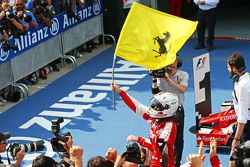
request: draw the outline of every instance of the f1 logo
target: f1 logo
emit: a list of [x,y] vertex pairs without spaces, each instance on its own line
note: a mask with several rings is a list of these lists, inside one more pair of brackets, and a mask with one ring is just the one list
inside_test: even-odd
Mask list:
[[196,69],[203,67],[206,62],[206,57],[203,57],[199,59],[196,66]]

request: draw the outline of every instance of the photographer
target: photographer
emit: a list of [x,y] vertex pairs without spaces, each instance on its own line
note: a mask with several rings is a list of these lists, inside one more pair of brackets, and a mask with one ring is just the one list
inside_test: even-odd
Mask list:
[[152,106],[148,107],[142,104],[129,95],[124,91],[117,86],[113,80],[111,83],[111,89],[119,94],[122,99],[127,105],[131,109],[137,114],[148,122],[150,126],[150,131],[149,138],[151,139],[139,138],[135,140],[144,147],[148,148],[152,155],[152,159],[151,166],[158,167],[163,167],[167,166],[164,154],[168,154],[168,167],[173,167],[175,162],[174,155],[174,144],[176,136],[176,123],[174,119],[174,115],[175,115],[178,108],[178,98],[175,94],[166,92],[165,93],[161,93],[154,95],[154,97],[151,101],[151,105]]
[[[184,143],[183,135],[184,131],[184,119],[185,115],[184,110],[183,104],[184,106],[184,94],[187,90],[189,77],[188,73],[179,69],[179,68],[183,65],[177,54],[177,57],[175,61],[171,64],[165,68],[160,70],[152,71],[152,94],[154,95],[160,92],[170,92],[176,94],[178,97],[179,104],[181,109],[177,111],[176,116],[178,122],[177,127],[177,132],[176,137],[175,148],[176,152],[175,157],[176,160],[175,167],[179,167],[181,163],[183,149]],[[159,71],[158,73],[156,72]]]
[[19,19],[22,24],[26,26],[30,29],[33,28],[37,28],[39,26],[35,17],[33,13],[27,10],[24,9],[26,9],[25,6],[25,2],[24,4],[23,0],[16,0],[14,8],[15,9],[15,13]]
[[43,2],[40,0],[33,0],[28,2],[29,3],[28,7],[29,6],[28,10],[29,10],[34,14],[36,18],[38,23],[41,24],[39,23],[44,23],[46,26],[51,27],[52,23],[51,24],[51,19],[55,18],[54,17],[54,13],[46,7],[47,5],[47,3]]
[[[1,153],[5,152],[8,144],[7,141],[10,137],[10,133],[8,132],[4,132],[6,133],[0,133],[0,153]],[[15,153],[15,149],[14,151],[15,157],[16,162],[15,165],[19,167],[21,166],[21,161],[23,160],[24,156],[24,150],[22,149],[16,153]],[[3,164],[1,156],[0,157],[0,164]]]
[[82,161],[83,150],[81,147],[77,146],[72,146],[73,144],[72,136],[71,136],[70,132],[67,132],[62,135],[62,136],[59,134],[60,130],[60,124],[64,121],[63,117],[60,117],[55,120],[52,120],[52,123],[51,128],[54,135],[54,137],[50,140],[53,151],[58,153],[58,154],[61,159],[60,165],[71,166],[82,167],[83,162]]
[[[132,167],[132,166],[136,167],[140,166],[141,167],[145,167],[150,166],[148,160],[148,154],[143,147],[140,147],[137,143],[133,143],[126,146],[126,151],[120,155],[118,155],[114,165],[114,167],[122,167],[120,166],[127,167],[127,166]],[[130,135],[131,136],[135,137],[136,136]],[[129,142],[129,138],[128,136],[128,140]]]
[[[66,167],[70,166],[79,167],[83,167],[83,158],[82,160],[83,154],[83,149],[79,146],[72,146],[73,143],[72,138],[71,136],[67,136],[67,142],[58,141],[64,148],[67,151],[64,153],[68,155],[59,156],[62,159],[60,163],[56,162],[53,158],[42,155],[38,156],[34,159],[32,163],[32,167],[57,167],[55,166]],[[53,145],[52,146],[53,148]]]
[[17,46],[13,46],[9,44],[9,37],[13,35],[14,37],[18,37],[24,33],[27,28],[27,27],[21,24],[18,19],[16,15],[12,12],[12,8],[11,7],[8,3],[4,2],[3,4],[2,2],[2,10],[0,14],[0,21],[1,33],[3,38],[4,44],[3,42],[2,47],[4,51],[8,51],[10,49],[18,50],[18,48]]
[[[40,155],[35,158],[32,163],[32,167],[54,167],[58,166],[62,167],[66,166],[66,165],[56,162],[53,158],[45,156],[46,155]],[[77,146],[72,146],[74,147],[70,148],[70,158],[72,162],[74,162],[75,163],[71,166],[78,167],[83,167],[83,163],[82,159],[83,153],[83,149],[81,147]]]

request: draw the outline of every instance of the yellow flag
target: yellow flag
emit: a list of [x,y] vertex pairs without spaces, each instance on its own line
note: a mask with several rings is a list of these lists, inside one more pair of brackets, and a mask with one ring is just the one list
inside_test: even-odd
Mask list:
[[160,69],[168,65],[173,63],[176,58],[176,54],[195,30],[198,22],[195,22],[181,18],[161,12],[145,6],[139,3],[134,2],[132,6],[122,29],[115,51],[115,55],[123,58],[124,59],[152,70]]

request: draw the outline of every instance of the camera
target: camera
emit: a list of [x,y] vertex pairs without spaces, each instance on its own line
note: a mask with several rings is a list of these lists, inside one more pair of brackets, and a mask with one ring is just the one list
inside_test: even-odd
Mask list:
[[237,162],[243,164],[244,167],[250,167],[250,140],[249,140],[245,142],[240,144],[241,145],[236,146],[233,153],[230,158],[230,160],[234,160],[239,161]]
[[32,19],[33,18],[24,11],[20,11],[18,12],[22,14],[20,16],[19,14],[19,19],[22,20],[23,20],[28,23],[31,23]]
[[12,19],[16,17],[15,16],[11,11],[5,11],[6,16],[8,19]]
[[29,15],[25,13],[24,12],[23,17],[25,22],[30,23],[31,23],[32,19],[33,18]]
[[132,143],[133,144],[129,144],[127,147],[126,145],[126,153],[125,151],[122,155],[122,157],[128,156],[126,158],[126,161],[138,164],[142,164],[141,158],[141,154],[139,145],[136,143]]
[[64,149],[63,145],[58,142],[61,141],[65,143],[69,140],[68,139],[67,136],[71,136],[70,132],[67,132],[62,135],[64,136],[62,136],[59,134],[60,130],[60,124],[65,120],[61,117],[57,118],[56,120],[52,120],[52,124],[51,128],[54,135],[54,137],[50,140],[52,147],[53,151],[56,152],[62,152],[66,153],[67,151],[68,150]]
[[165,77],[166,68],[162,68],[162,69],[153,70],[151,73],[152,76],[156,78],[161,78]]
[[1,24],[0,26],[0,32],[1,36],[5,31],[5,29]]
[[10,50],[8,49],[18,50],[18,46],[16,45],[10,45],[9,43],[5,42],[3,42],[1,47],[5,53],[6,52]]
[[14,157],[15,157],[18,152],[23,148],[25,152],[29,152],[40,151],[44,149],[44,141],[42,140],[37,140],[39,141],[29,142],[31,143],[22,144],[16,143],[16,142],[9,145],[8,150],[9,151],[11,156]]

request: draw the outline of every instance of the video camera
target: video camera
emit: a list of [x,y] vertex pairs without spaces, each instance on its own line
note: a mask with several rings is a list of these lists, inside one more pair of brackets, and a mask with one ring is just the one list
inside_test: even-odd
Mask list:
[[241,145],[236,146],[233,153],[230,158],[231,162],[232,160],[241,161],[239,162],[245,166],[243,167],[250,167],[250,140],[249,140],[245,142],[240,144]]
[[152,70],[151,75],[156,78],[161,78],[165,77],[165,71],[166,73],[168,68],[163,67],[165,68],[154,70]]
[[125,161],[126,161],[138,164],[142,164],[141,155],[140,148],[138,144],[136,143],[131,143],[133,144],[128,144],[130,145],[126,146],[127,151],[122,154],[122,157],[126,157]]
[[70,133],[71,132],[67,132],[62,135],[64,136],[62,136],[59,134],[60,130],[60,124],[65,120],[61,117],[57,118],[56,120],[52,120],[52,124],[51,128],[54,135],[54,137],[50,140],[52,147],[53,151],[56,152],[62,152],[66,153],[68,151],[64,149],[63,145],[58,142],[61,141],[65,143],[69,140],[68,139],[67,136],[71,136],[72,137]]
[[13,157],[15,157],[18,152],[22,149],[24,149],[25,152],[27,152],[42,151],[44,148],[44,142],[43,140],[39,140],[37,141],[36,141],[24,144],[20,144],[16,142],[10,144],[7,150],[7,151],[11,153],[9,154]]

